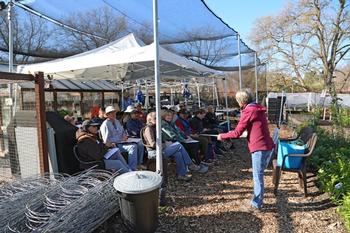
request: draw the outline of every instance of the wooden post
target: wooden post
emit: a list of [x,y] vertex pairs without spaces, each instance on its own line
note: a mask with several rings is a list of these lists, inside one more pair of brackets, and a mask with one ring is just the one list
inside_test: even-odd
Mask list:
[[40,173],[42,174],[46,172],[49,172],[48,151],[47,146],[46,123],[45,106],[45,98],[44,81],[44,77],[42,72],[40,72],[35,75],[35,95],[36,113],[37,123],[38,137],[39,155]]
[[25,91],[21,90],[20,91],[20,110],[24,110],[24,93],[23,92]]
[[2,152],[6,151],[5,150],[4,135],[2,129],[3,120],[2,109],[1,100],[0,103],[0,153],[1,151],[0,155],[2,155]]
[[84,121],[84,114],[85,114],[84,110],[83,101],[83,96],[84,98],[83,92],[80,92],[80,109],[81,115],[83,118]]
[[53,111],[56,112],[57,112],[58,107],[57,98],[57,91],[53,90]]

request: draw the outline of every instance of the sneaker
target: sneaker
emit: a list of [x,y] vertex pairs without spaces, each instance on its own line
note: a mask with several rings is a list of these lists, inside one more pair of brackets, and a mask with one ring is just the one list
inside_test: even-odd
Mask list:
[[198,165],[195,165],[193,162],[192,164],[188,166],[188,169],[191,171],[197,171],[201,169],[202,168]]
[[213,165],[214,163],[215,162],[211,159],[207,159],[201,162],[201,164],[203,164],[207,166]]
[[177,175],[177,180],[182,181],[186,181],[187,182],[191,180],[191,176],[187,175],[182,175],[184,176],[179,175],[178,177]]
[[208,166],[205,165],[201,165],[199,170],[196,172],[201,173],[203,174],[208,172]]
[[143,165],[144,164],[140,164],[137,166],[137,170],[147,170],[147,166]]

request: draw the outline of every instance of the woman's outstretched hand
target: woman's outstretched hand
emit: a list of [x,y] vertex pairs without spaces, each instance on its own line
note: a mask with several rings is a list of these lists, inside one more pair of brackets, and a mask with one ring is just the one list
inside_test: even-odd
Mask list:
[[223,140],[220,133],[219,135],[218,133],[217,138],[217,140],[222,141]]

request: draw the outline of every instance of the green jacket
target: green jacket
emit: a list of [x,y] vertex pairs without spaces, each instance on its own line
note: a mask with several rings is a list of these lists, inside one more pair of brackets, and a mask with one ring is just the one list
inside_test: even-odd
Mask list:
[[173,124],[162,120],[162,137],[163,141],[170,141],[174,142],[177,141],[181,143],[185,142],[186,138],[186,136]]

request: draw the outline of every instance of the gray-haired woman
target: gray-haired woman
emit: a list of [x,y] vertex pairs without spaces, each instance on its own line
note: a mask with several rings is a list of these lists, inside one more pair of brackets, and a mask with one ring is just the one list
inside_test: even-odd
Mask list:
[[274,144],[269,132],[266,112],[266,108],[254,102],[252,94],[250,90],[247,89],[236,92],[236,99],[241,109],[241,117],[236,128],[230,132],[218,135],[218,140],[223,140],[231,138],[237,138],[241,136],[245,130],[248,132],[247,137],[249,150],[252,158],[252,163],[254,186],[254,196],[251,202],[253,208],[259,209],[263,206],[264,184],[264,171],[268,164]]

